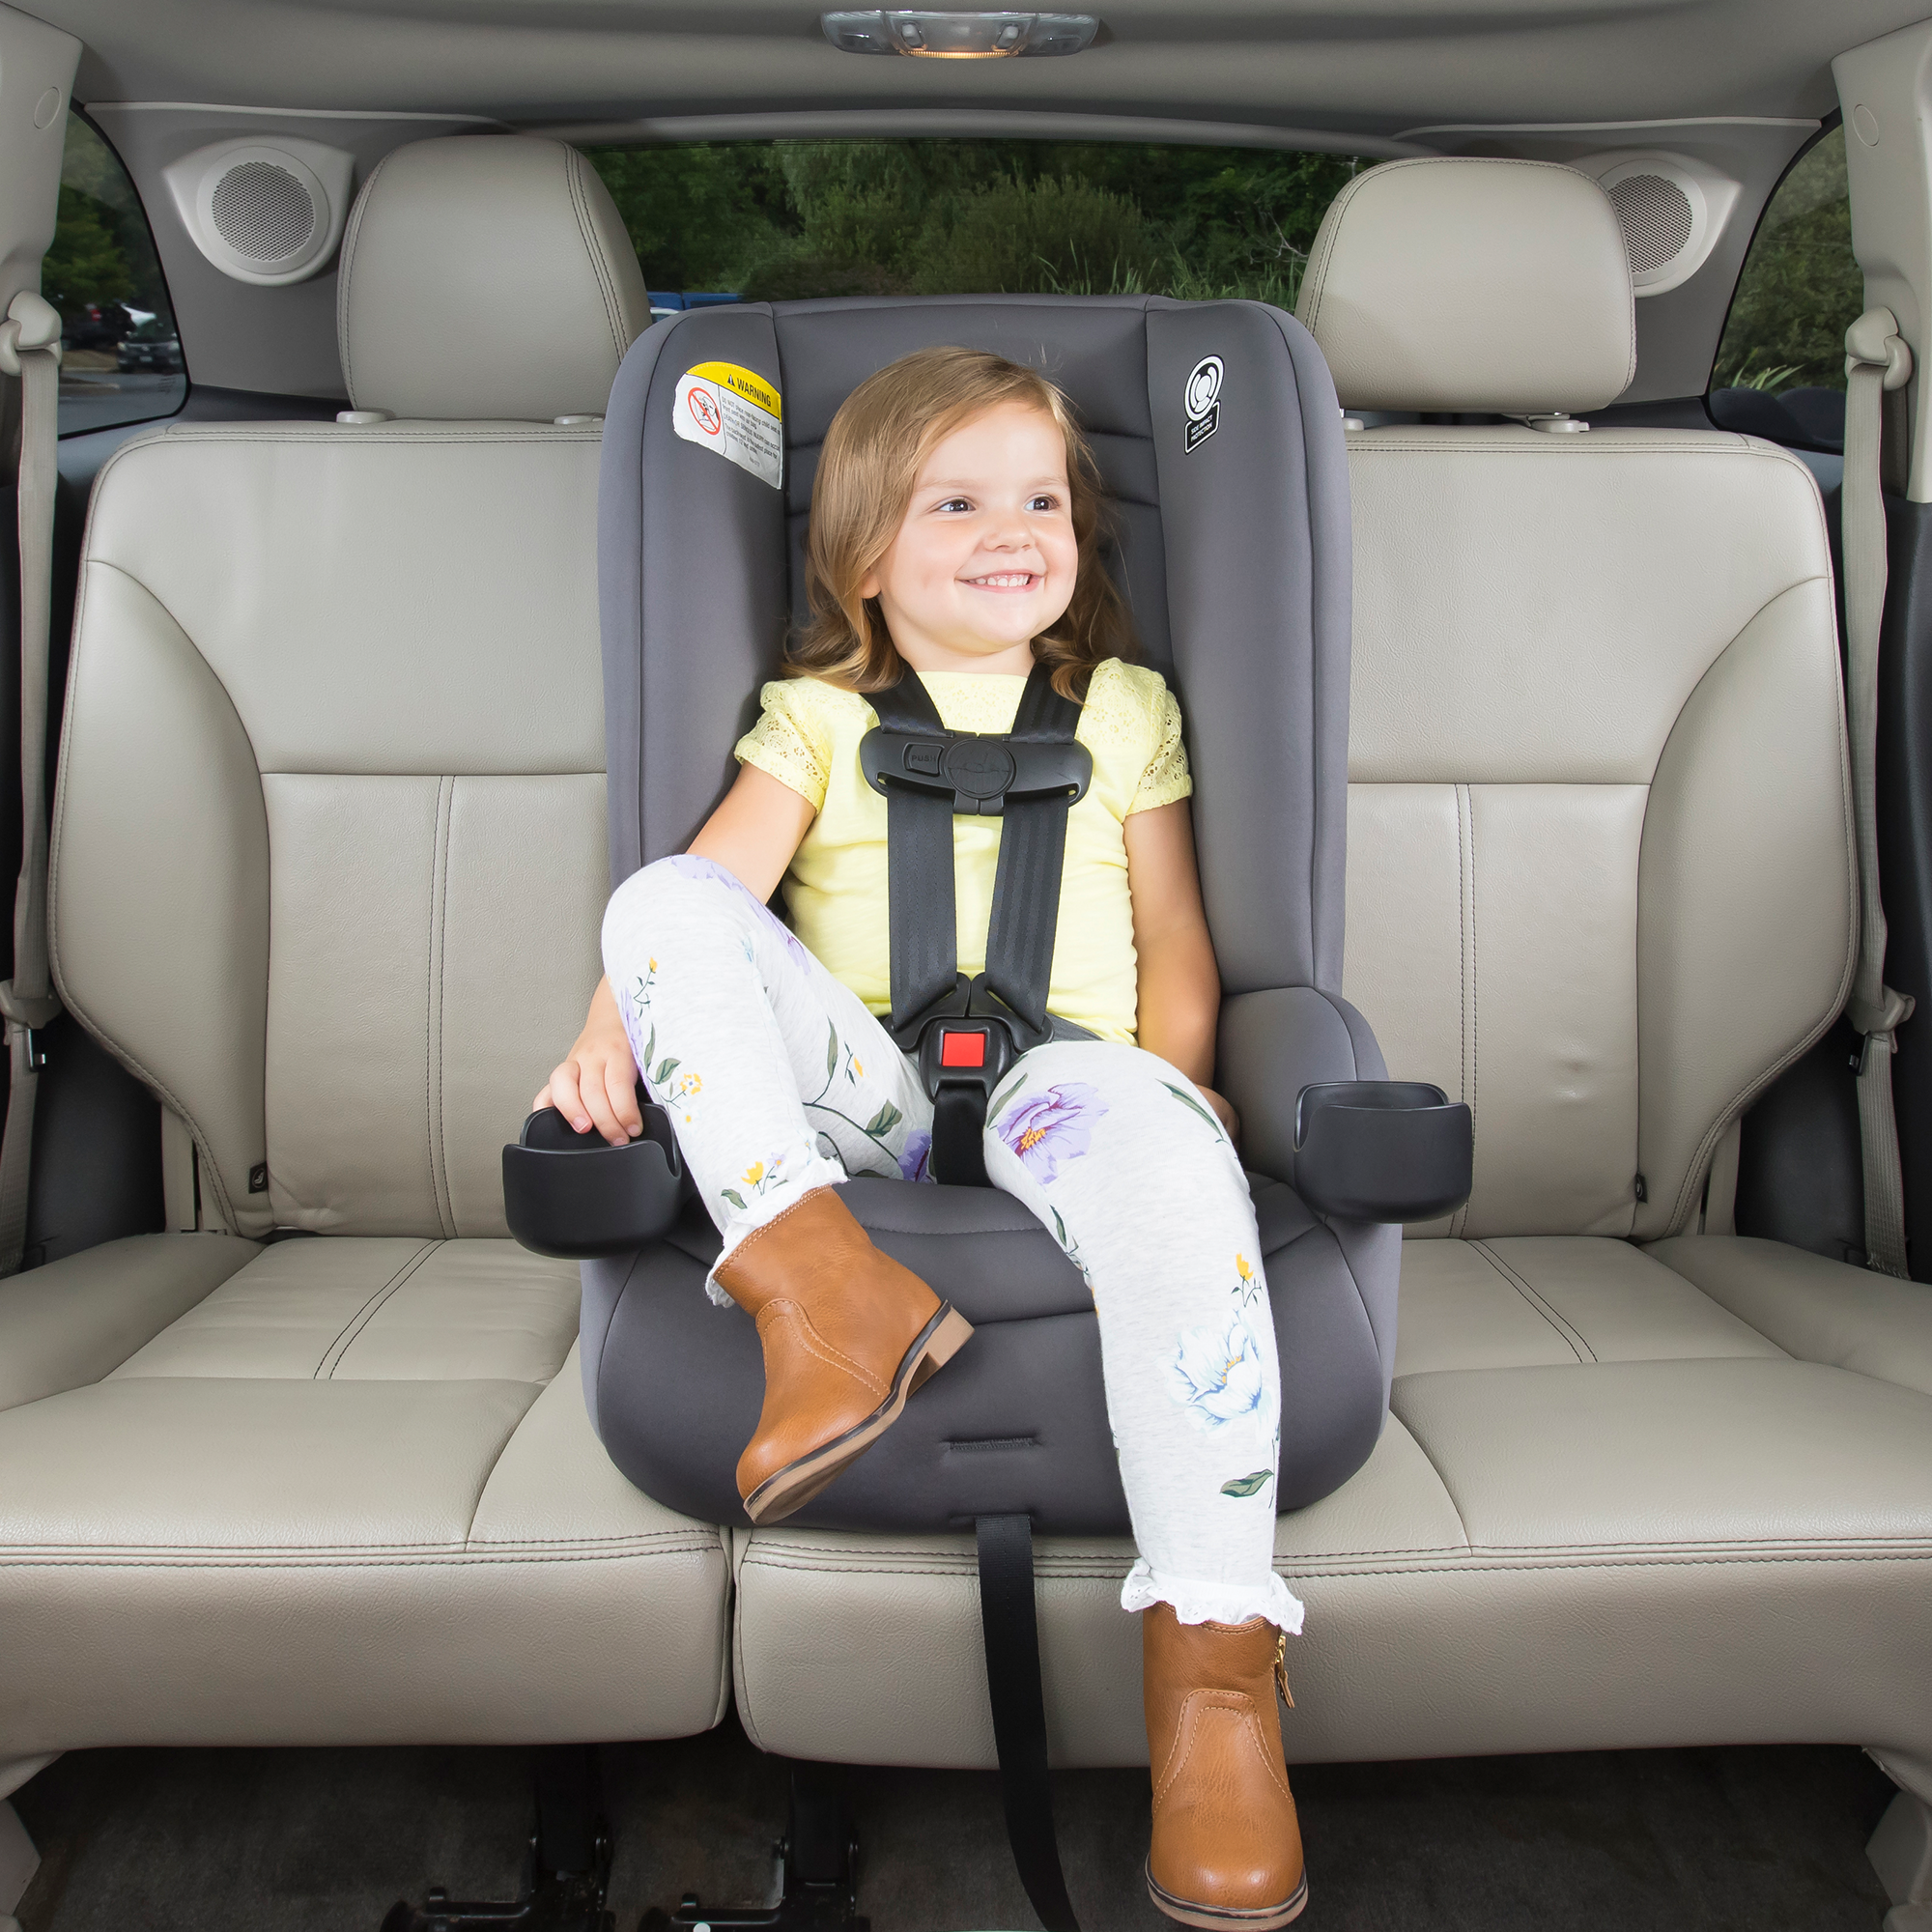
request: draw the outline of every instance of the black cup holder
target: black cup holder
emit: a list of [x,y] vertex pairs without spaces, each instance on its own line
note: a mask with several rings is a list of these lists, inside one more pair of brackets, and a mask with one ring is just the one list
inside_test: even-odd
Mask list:
[[506,1217],[512,1235],[523,1246],[553,1258],[582,1260],[625,1254],[664,1236],[678,1216],[685,1181],[683,1163],[668,1118],[639,1088],[644,1132],[626,1146],[612,1147],[595,1130],[579,1135],[557,1110],[548,1107],[527,1116],[519,1143],[502,1149],[502,1178]]
[[1303,1088],[1296,1103],[1293,1186],[1310,1208],[1337,1218],[1386,1222],[1430,1220],[1466,1202],[1472,1186],[1473,1132],[1471,1111],[1463,1103],[1449,1103],[1442,1089],[1421,1082],[1360,1081],[1314,1084]]

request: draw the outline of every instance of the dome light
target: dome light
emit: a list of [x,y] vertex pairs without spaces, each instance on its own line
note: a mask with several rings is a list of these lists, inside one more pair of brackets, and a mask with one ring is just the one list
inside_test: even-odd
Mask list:
[[1097,17],[1084,14],[992,12],[980,13],[885,10],[826,13],[821,17],[822,28],[830,43],[843,51],[866,54],[894,54],[941,59],[994,59],[1020,56],[1055,56],[1075,53],[1092,43],[1099,28]]

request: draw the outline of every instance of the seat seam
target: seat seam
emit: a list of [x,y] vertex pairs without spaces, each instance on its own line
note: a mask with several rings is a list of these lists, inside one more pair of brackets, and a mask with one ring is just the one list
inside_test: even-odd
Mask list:
[[[1521,1571],[1720,1567],[1735,1564],[1932,1563],[1932,1539],[1851,1548],[1822,1543],[1814,1547],[1772,1542],[1673,1547],[1582,1546],[1471,1546],[1465,1554],[1452,1548],[1419,1552],[1421,1561],[1405,1563],[1389,1560],[1407,1552],[1368,1552],[1375,1564],[1349,1562],[1347,1552],[1308,1559],[1274,1557],[1270,1566],[1274,1574],[1289,1578],[1433,1574],[1504,1574]],[[974,1574],[969,1560],[955,1566],[907,1565],[872,1568],[857,1563],[831,1564],[768,1560],[754,1548],[745,1559],[746,1566],[787,1572],[887,1578],[922,1577],[970,1582]],[[1040,1567],[1040,1582],[1118,1582],[1128,1567],[1123,1563]]]
[[412,1256],[362,1304],[325,1353],[312,1379],[333,1379],[342,1357],[380,1309],[440,1243],[426,1239]]
[[437,1554],[414,1555],[384,1550],[335,1553],[299,1550],[220,1551],[202,1557],[185,1554],[117,1557],[112,1550],[53,1556],[9,1556],[0,1560],[0,1571],[111,1568],[134,1570],[358,1569],[447,1568],[497,1564],[614,1562],[648,1556],[715,1553],[721,1546],[695,1540],[683,1544],[591,1550],[568,1548],[502,1551],[484,1544],[473,1548],[466,1545],[439,1547]]
[[1580,1364],[1595,1365],[1599,1359],[1585,1339],[1517,1272],[1489,1247],[1487,1237],[1480,1237],[1467,1242],[1498,1274],[1509,1285],[1565,1339]]
[[447,774],[439,776],[436,821],[433,845],[426,970],[425,1090],[428,1147],[433,1197],[444,1237],[454,1237],[457,1231],[449,1198],[442,1115],[442,1065],[446,919],[450,838],[455,778]]

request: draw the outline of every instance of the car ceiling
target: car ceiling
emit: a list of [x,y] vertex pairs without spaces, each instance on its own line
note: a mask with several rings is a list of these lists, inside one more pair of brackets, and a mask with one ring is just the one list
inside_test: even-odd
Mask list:
[[912,132],[922,110],[952,110],[932,124],[964,130],[977,109],[1236,123],[1433,145],[1443,128],[1739,117],[1815,119],[1834,107],[1831,57],[1923,17],[1927,0],[1100,0],[1101,42],[1072,58],[962,63],[855,56],[835,51],[820,36],[816,7],[744,0],[671,5],[656,0],[40,0],[26,9],[82,41],[78,101],[214,101],[287,109],[469,112],[516,125],[640,124],[713,116],[900,113]]

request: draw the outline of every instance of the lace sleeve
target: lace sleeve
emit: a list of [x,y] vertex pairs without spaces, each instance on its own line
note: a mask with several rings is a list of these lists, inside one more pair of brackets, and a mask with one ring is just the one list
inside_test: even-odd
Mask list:
[[805,798],[815,810],[823,808],[830,773],[831,734],[810,700],[811,689],[809,679],[768,682],[761,690],[762,712],[755,725],[735,745],[734,753],[739,762],[756,767]]
[[1141,776],[1128,808],[1128,814],[1161,807],[1190,796],[1193,788],[1182,733],[1181,714],[1177,699],[1162,681],[1153,695],[1151,719],[1154,750]]

